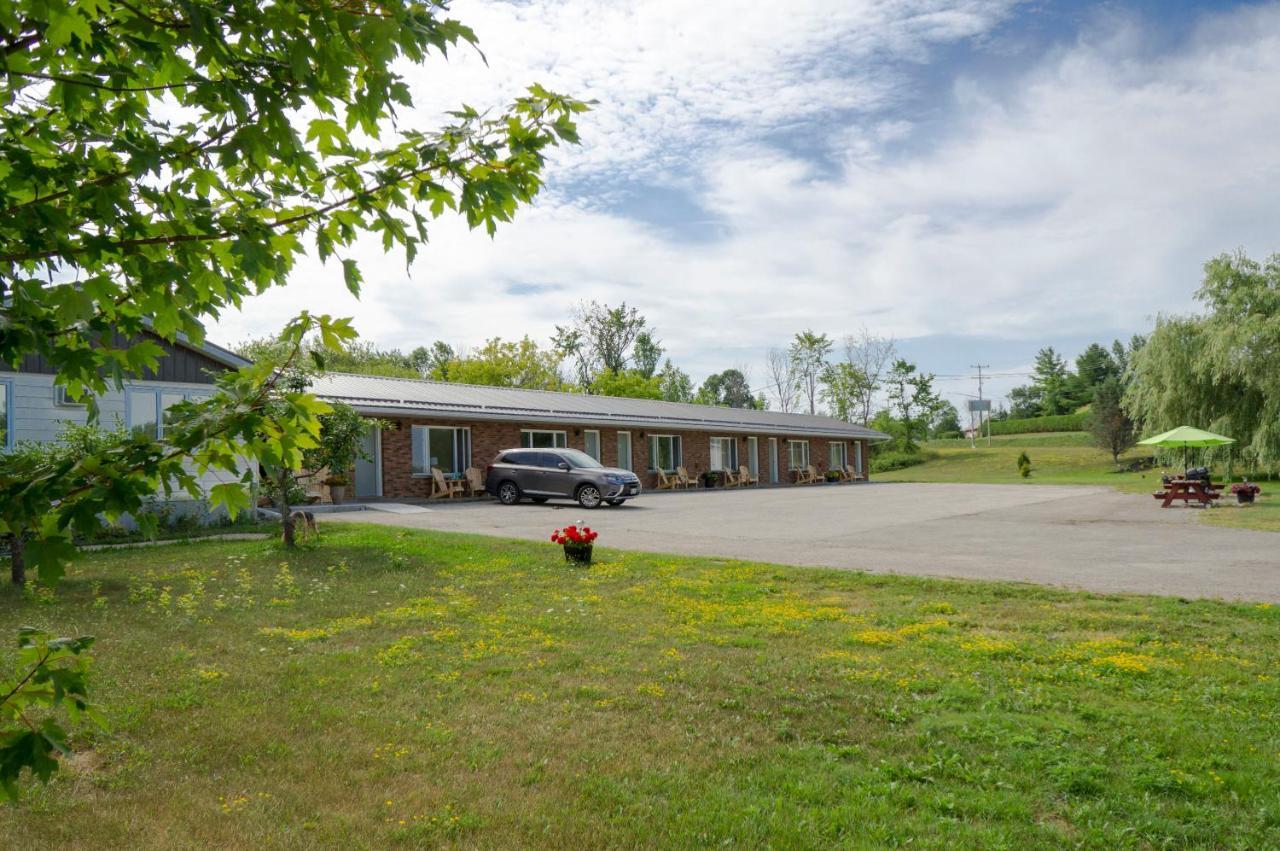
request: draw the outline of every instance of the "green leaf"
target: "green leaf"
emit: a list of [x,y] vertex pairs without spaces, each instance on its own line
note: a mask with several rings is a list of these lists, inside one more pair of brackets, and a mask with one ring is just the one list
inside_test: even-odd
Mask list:
[[344,277],[344,281],[349,291],[354,295],[358,297],[360,293],[360,289],[362,281],[362,277],[355,260],[345,259],[342,262]]
[[251,498],[248,490],[238,483],[220,483],[212,487],[209,494],[211,506],[215,508],[220,506],[225,507],[231,518],[235,519],[242,510],[249,510],[252,506]]

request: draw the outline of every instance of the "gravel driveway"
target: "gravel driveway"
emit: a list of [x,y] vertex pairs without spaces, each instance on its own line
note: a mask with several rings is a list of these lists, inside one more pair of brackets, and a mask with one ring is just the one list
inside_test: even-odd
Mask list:
[[1280,602],[1280,535],[1197,524],[1196,509],[1160,509],[1150,497],[1084,487],[873,483],[853,486],[648,494],[619,508],[586,511],[571,503],[503,507],[494,503],[432,504],[429,511],[402,515],[368,511],[326,516],[324,522],[365,522],[545,540],[553,529],[582,519],[599,531],[601,546],[916,575],[1021,581],[1107,592],[1127,592]]

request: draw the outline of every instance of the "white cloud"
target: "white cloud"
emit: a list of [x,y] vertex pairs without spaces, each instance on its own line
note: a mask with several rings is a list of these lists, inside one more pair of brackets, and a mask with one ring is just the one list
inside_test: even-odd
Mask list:
[[[958,334],[1047,339],[1144,328],[1151,313],[1187,309],[1205,258],[1240,245],[1259,255],[1274,250],[1280,201],[1280,5],[1208,19],[1174,55],[1152,54],[1137,27],[1110,22],[1005,80],[960,76],[922,124],[895,108],[912,95],[899,62],[925,61],[932,45],[987,32],[1005,9],[975,2],[949,12],[935,4],[628,4],[582,1],[557,4],[458,3],[454,12],[476,28],[492,65],[482,73],[470,57],[455,62],[461,83],[448,94],[484,105],[531,79],[602,102],[582,128],[588,144],[561,157],[560,178],[591,175],[624,185],[676,185],[691,193],[716,226],[693,237],[632,218],[621,208],[554,191],[491,240],[442,220],[411,274],[373,245],[359,252],[369,284],[358,308],[345,293],[337,270],[308,264],[290,287],[258,298],[249,312],[224,318],[218,336],[231,339],[268,331],[300,307],[356,315],[360,331],[380,344],[408,346],[438,338],[471,344],[493,334],[546,336],[578,298],[639,305],[686,368],[701,374],[743,360],[762,362],[764,349],[806,326],[840,335],[863,324],[900,336]],[[843,159],[835,172],[769,146],[766,133],[825,113],[844,116],[821,143],[839,146]],[[507,288],[528,283],[560,286],[555,293],[514,297]]]

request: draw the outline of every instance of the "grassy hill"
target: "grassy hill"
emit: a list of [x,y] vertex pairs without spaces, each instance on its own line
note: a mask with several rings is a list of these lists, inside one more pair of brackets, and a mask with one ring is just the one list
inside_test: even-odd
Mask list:
[[[1066,432],[992,437],[989,446],[983,441],[974,449],[967,440],[944,440],[931,442],[925,446],[926,463],[901,470],[877,474],[874,479],[882,481],[979,483],[986,484],[1073,484],[1113,486],[1128,491],[1152,490],[1159,481],[1159,469],[1139,473],[1117,472],[1109,453],[1095,447],[1088,433]],[[1024,450],[1032,461],[1032,476],[1026,479],[1020,478],[1016,460]],[[1122,465],[1151,456],[1150,450],[1136,449],[1122,457]]]

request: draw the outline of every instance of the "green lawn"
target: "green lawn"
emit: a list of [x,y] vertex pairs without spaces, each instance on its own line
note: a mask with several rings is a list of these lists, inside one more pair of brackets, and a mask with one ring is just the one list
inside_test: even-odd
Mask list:
[[1274,847],[1280,832],[1280,607],[1072,593],[1025,586],[915,579],[609,551],[591,570],[568,568],[550,544],[332,524],[318,549],[286,555],[271,542],[213,542],[81,557],[58,594],[0,594],[0,630],[27,624],[99,636],[93,692],[112,721],[111,733],[79,732],[75,766],[0,812],[0,846],[13,848],[516,847],[1044,847]]
[[1202,513],[1202,522],[1218,526],[1276,532],[1280,532],[1280,502],[1272,489],[1278,486],[1274,483],[1262,482],[1264,493],[1258,497],[1253,505],[1238,507],[1231,504],[1232,496],[1225,497],[1221,508]]
[[[1095,447],[1086,433],[1050,433],[999,437],[992,438],[989,446],[983,440],[973,449],[967,441],[953,440],[933,441],[923,448],[929,459],[926,463],[900,470],[874,474],[876,481],[943,482],[998,484],[1050,484],[1105,485],[1128,491],[1154,491],[1159,482],[1159,469],[1139,473],[1117,472],[1109,453]],[[1025,450],[1032,462],[1032,475],[1025,479],[1018,474],[1017,457]],[[1140,458],[1151,456],[1149,451],[1136,449],[1122,457],[1122,467]]]

